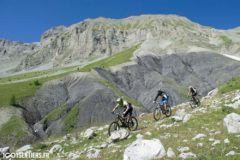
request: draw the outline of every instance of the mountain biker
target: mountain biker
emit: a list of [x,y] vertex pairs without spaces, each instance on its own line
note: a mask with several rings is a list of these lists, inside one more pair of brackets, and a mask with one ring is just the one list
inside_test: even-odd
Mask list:
[[116,105],[113,109],[112,112],[113,113],[118,107],[123,108],[124,108],[123,114],[123,118],[126,118],[127,116],[127,121],[129,121],[131,116],[132,116],[133,109],[132,104],[127,102],[128,101],[123,100],[123,98],[118,98],[116,101],[117,104]]
[[191,86],[188,87],[189,91],[188,92],[188,97],[191,93],[192,99],[195,101],[193,102],[197,102],[196,97],[198,93],[196,88],[195,88]]
[[153,102],[156,103],[156,101],[160,95],[161,98],[160,105],[165,107],[164,108],[165,112],[167,109],[167,107],[166,107],[168,103],[169,96],[166,94],[168,93],[166,93],[160,89],[159,91],[158,89],[158,92]]

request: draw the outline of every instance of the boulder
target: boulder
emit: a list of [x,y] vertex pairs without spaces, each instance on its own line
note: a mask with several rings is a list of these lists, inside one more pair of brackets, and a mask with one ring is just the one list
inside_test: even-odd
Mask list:
[[193,138],[191,139],[194,140],[205,138],[207,136],[204,134],[198,134]]
[[94,158],[100,158],[101,157],[100,152],[102,152],[98,149],[92,148],[87,151],[87,155],[86,156],[91,159]]
[[55,144],[49,151],[50,155],[51,154],[57,153],[62,151],[62,146],[59,144]]
[[29,151],[33,148],[32,147],[29,143],[28,145],[25,145],[15,151],[18,153],[19,152],[24,152]]
[[228,138],[226,138],[225,140],[224,138],[224,143],[227,144],[231,143],[230,142]]
[[231,151],[226,154],[225,155],[225,156],[229,156],[240,155],[240,153],[236,153],[235,151]]
[[227,128],[228,132],[228,133],[232,133],[237,134],[235,133],[240,133],[240,115],[235,113],[231,113],[229,114],[224,118],[223,122],[225,127]]
[[143,139],[144,136],[141,134],[137,134],[136,137],[138,139]]
[[110,137],[109,137],[107,141],[110,142],[108,143],[114,142],[127,138],[129,135],[129,131],[126,129],[120,128],[122,129],[112,132]]
[[78,154],[70,152],[68,155],[68,159],[75,160],[73,159],[77,159],[81,156]]
[[168,148],[167,153],[167,158],[174,159],[176,156],[173,150],[171,149],[173,148]]
[[183,152],[189,151],[189,147],[178,147],[177,150],[182,153]]
[[45,127],[47,126],[39,122],[35,124],[34,124],[33,128],[35,133],[36,134],[40,137],[42,138],[46,138],[47,137],[47,133],[44,131],[44,127]]
[[189,158],[193,159],[191,158],[196,158],[196,154],[195,154],[191,152],[186,152],[188,153],[181,153],[179,156],[179,158],[184,159],[191,159]]
[[215,96],[218,92],[218,88],[216,88],[214,89],[209,92],[208,92],[207,96]]
[[181,109],[177,110],[175,115],[171,117],[176,121],[179,122],[179,121],[183,121],[184,123],[188,121],[191,117],[192,115],[185,112],[185,109]]
[[225,105],[236,109],[240,107],[240,92],[237,92],[235,97],[233,98],[231,102],[233,102],[229,104],[225,104]]
[[183,121],[182,119],[183,123],[185,123],[190,120],[190,119],[192,115],[191,114],[187,114],[183,117]]
[[84,138],[91,139],[95,136],[96,136],[96,134],[94,130],[90,128],[86,130],[83,135]]
[[4,148],[0,148],[0,157],[3,157],[4,154],[9,153],[10,153],[10,148],[8,147],[2,147]]
[[221,141],[219,140],[215,140],[212,145],[213,146],[218,145],[216,144],[220,144]]
[[166,151],[165,151],[164,147],[159,139],[146,140],[142,139],[138,139],[135,141],[126,148],[124,152],[124,160],[147,160],[158,159],[163,157],[166,155]]

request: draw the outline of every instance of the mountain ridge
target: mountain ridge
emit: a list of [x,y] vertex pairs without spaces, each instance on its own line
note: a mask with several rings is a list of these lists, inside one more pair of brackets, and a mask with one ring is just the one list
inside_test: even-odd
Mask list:
[[[39,42],[27,45],[31,46],[23,52],[22,50],[12,51],[12,54],[19,52],[23,54],[23,58],[15,58],[10,55],[2,56],[9,61],[6,62],[0,59],[2,65],[9,63],[13,63],[12,68],[1,69],[3,74],[7,74],[27,70],[25,71],[35,69],[41,66],[46,69],[69,65],[69,64],[74,63],[80,64],[90,57],[94,58],[111,55],[130,47],[135,44],[140,42],[144,44],[143,51],[159,52],[166,53],[175,53],[198,50],[207,50],[214,51],[218,53],[226,53],[231,55],[235,55],[239,57],[240,49],[238,45],[240,42],[240,37],[236,29],[230,30],[219,30],[198,24],[191,21],[185,17],[174,15],[143,15],[139,16],[133,16],[121,19],[98,18],[94,19],[87,19],[75,24],[66,27],[64,26],[58,26],[51,28],[43,33]],[[0,46],[0,55],[4,55],[5,50],[11,54],[11,46],[5,47],[2,43]],[[157,47],[157,46],[162,44],[167,46]],[[150,47],[154,45],[154,49]]]

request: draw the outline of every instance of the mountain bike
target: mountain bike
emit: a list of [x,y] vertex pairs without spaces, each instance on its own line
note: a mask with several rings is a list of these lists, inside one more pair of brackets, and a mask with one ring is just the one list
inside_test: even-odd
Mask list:
[[156,121],[160,120],[162,114],[165,114],[167,118],[168,117],[171,116],[172,113],[171,106],[168,104],[167,103],[166,110],[165,112],[164,106],[159,103],[161,102],[156,102],[153,104],[155,104],[153,112],[153,116]]
[[192,98],[190,99],[189,104],[191,108],[195,108],[200,106],[201,104],[201,102],[199,96],[197,96],[196,95],[195,100]]
[[120,127],[128,128],[131,131],[133,131],[137,129],[138,125],[138,121],[136,117],[132,116],[131,115],[128,121],[127,118],[128,117],[124,117],[120,114],[118,113],[114,113],[113,111],[113,115],[114,114],[117,116],[115,120],[109,125],[108,131],[108,135],[111,136],[111,133],[120,129]]

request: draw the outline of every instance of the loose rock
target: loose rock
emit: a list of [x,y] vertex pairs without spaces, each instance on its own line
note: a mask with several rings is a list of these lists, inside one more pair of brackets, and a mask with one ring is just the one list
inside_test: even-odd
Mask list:
[[131,144],[125,149],[124,154],[124,160],[150,160],[164,157],[166,154],[166,152],[160,140],[158,139],[147,140],[141,139],[137,139],[136,141]]
[[171,159],[175,158],[176,156],[173,150],[171,149],[173,148],[168,148],[167,153],[167,157]]
[[57,153],[62,151],[62,146],[59,144],[55,144],[49,151],[50,154]]
[[179,158],[186,159],[192,158],[196,158],[196,154],[192,153],[193,152],[190,152],[186,153],[181,153],[179,156]]
[[87,155],[86,156],[91,159],[92,158],[100,158],[101,157],[100,154],[101,151],[99,149],[91,148],[93,149],[89,149],[87,152]]
[[240,115],[235,113],[230,113],[232,114],[228,114],[224,119],[224,126],[227,128],[228,132],[228,133],[232,133],[237,134],[235,133],[240,133]]

